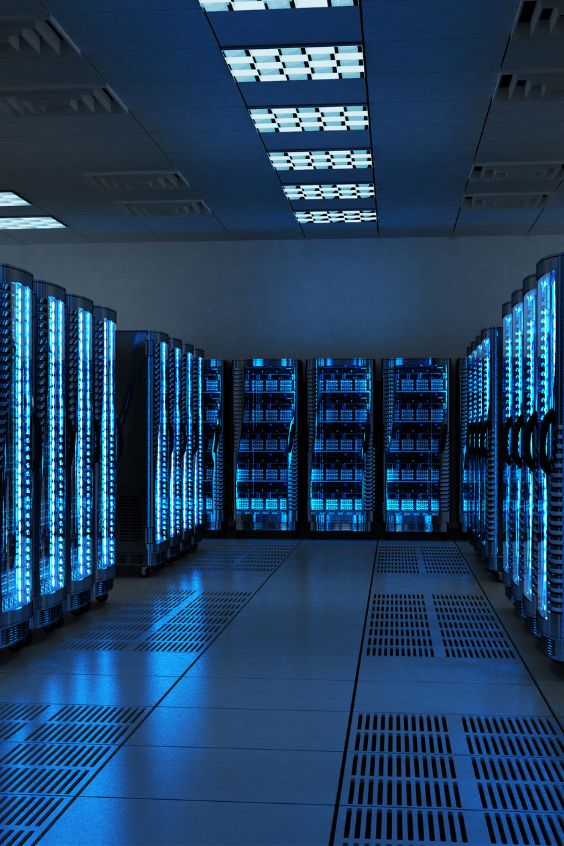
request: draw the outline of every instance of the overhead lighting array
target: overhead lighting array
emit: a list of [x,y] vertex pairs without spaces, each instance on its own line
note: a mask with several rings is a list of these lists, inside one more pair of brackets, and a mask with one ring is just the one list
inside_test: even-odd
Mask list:
[[333,199],[368,199],[375,196],[373,183],[343,183],[341,184],[306,184],[284,185],[283,189],[287,198],[292,201],[309,201]]
[[7,208],[12,209],[30,207],[30,203],[22,197],[14,192],[6,190],[0,190],[0,231],[42,229],[40,230],[65,228],[65,225],[51,216],[45,215],[26,216],[25,214],[18,216],[2,216],[1,211]]
[[277,10],[315,8],[358,6],[358,0],[200,0],[200,5],[207,13],[224,12]]
[[360,210],[318,210],[296,211],[294,213],[297,220],[300,224],[318,224],[341,223],[358,223],[363,222],[376,221],[377,215],[375,210],[366,209]]
[[247,48],[243,49],[227,49],[222,51],[230,71],[235,80],[240,83],[264,83],[269,82],[330,80],[337,79],[356,79],[364,77],[364,60],[362,45],[341,45],[335,46],[282,47]]
[[323,150],[291,151],[269,152],[269,158],[275,170],[283,171],[292,170],[336,169],[347,169],[368,168],[372,166],[372,158],[370,149],[348,149],[344,150]]
[[291,132],[328,131],[342,131],[367,130],[369,123],[368,108],[364,105],[335,105],[331,106],[310,106],[255,108],[249,109],[250,115],[258,131],[262,133],[278,132],[283,133]]
[[30,204],[20,196],[10,191],[0,191],[0,207],[12,207],[27,206]]

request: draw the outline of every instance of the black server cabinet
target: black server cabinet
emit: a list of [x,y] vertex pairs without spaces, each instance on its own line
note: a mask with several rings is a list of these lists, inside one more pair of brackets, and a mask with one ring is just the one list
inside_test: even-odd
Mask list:
[[521,548],[520,544],[521,528],[521,506],[523,463],[521,451],[521,433],[523,421],[523,291],[521,288],[512,294],[511,302],[512,310],[511,330],[512,334],[511,343],[511,424],[509,428],[509,436],[511,462],[509,511],[508,526],[509,530],[507,570],[504,570],[503,576],[507,598],[514,602],[519,598],[519,584],[521,576]]
[[66,293],[63,288],[47,282],[34,280],[34,383],[33,387],[34,425],[33,452],[34,462],[34,575],[32,627],[50,629],[62,621],[66,597],[67,567],[67,525],[66,404]]
[[27,638],[32,610],[32,508],[32,368],[32,277],[26,271],[0,264],[0,436],[3,447],[0,451],[0,470],[2,482],[0,552],[0,647],[15,646]]
[[186,552],[193,548],[196,542],[195,533],[194,474],[194,461],[195,457],[194,448],[194,392],[193,388],[194,374],[194,348],[192,344],[185,343],[182,350],[181,391],[181,400],[182,458],[182,529],[181,552]]
[[222,360],[214,358],[207,358],[204,363],[203,420],[204,455],[203,484],[204,512],[204,528],[209,531],[222,531],[224,520],[224,412],[225,366]]
[[387,532],[446,532],[450,515],[449,398],[450,359],[421,358],[411,359],[398,357],[383,360],[384,424],[384,519]]
[[468,358],[458,359],[459,399],[459,471],[460,489],[459,516],[461,531],[467,533],[469,529],[470,505],[470,456],[468,427],[469,423],[469,409]]
[[77,614],[89,606],[93,583],[95,550],[94,541],[94,429],[93,406],[93,302],[87,298],[67,294],[66,378],[67,390],[67,527],[67,609]]
[[183,345],[179,339],[171,338],[169,344],[168,382],[167,380],[168,394],[169,447],[169,465],[168,469],[169,481],[169,557],[174,558],[182,552],[182,460],[183,456],[182,417],[182,367]]
[[374,369],[372,360],[364,358],[339,359],[320,358],[307,361],[309,436],[308,462],[309,474],[309,515],[310,527],[313,532],[341,531],[362,532],[371,531],[374,514],[375,472],[373,430],[373,387]]
[[193,451],[194,461],[193,466],[194,516],[194,535],[196,544],[201,540],[204,526],[204,506],[203,487],[204,465],[204,429],[203,400],[204,368],[204,350],[195,347],[193,361]]
[[98,602],[104,602],[113,586],[116,568],[116,507],[117,485],[117,440],[115,363],[116,357],[116,330],[117,316],[115,310],[95,305],[94,312],[94,402],[95,458],[94,476],[95,484],[95,558],[94,595]]
[[169,349],[169,339],[166,334],[153,331],[117,331],[116,336],[116,369],[119,448],[117,518],[117,565],[138,568],[143,576],[152,568],[164,565],[169,555],[169,484],[168,473],[170,450],[169,446],[170,432],[168,418],[167,384]]
[[297,406],[299,367],[295,359],[257,359],[240,360],[233,362],[233,375],[235,510],[235,528],[240,531],[292,531],[296,529],[298,513],[298,446],[297,431],[298,423]]

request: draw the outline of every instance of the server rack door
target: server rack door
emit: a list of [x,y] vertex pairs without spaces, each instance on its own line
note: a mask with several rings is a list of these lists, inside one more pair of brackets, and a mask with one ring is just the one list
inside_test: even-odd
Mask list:
[[169,446],[170,451],[169,466],[169,549],[168,553],[171,558],[175,557],[180,553],[182,544],[182,438],[181,415],[182,389],[182,342],[177,339],[171,339],[169,353],[168,392]]
[[65,450],[65,418],[66,414],[65,377],[66,292],[58,286],[36,280],[34,284],[35,317],[34,322],[34,467],[34,611],[32,627],[50,628],[62,619],[65,601],[67,569],[67,528],[66,524],[67,502],[67,474]]
[[253,359],[234,362],[234,455],[235,477],[235,521],[237,530],[261,530],[294,531],[297,521],[298,471],[297,440],[297,395],[298,365],[294,359]]
[[468,532],[469,505],[469,478],[468,427],[468,405],[469,401],[468,384],[468,363],[466,358],[458,360],[459,387],[460,447],[460,511],[459,516],[462,532]]
[[515,292],[512,296],[512,317],[513,389],[512,432],[511,436],[512,454],[510,530],[511,566],[511,584],[506,592],[514,603],[520,599],[519,585],[521,570],[521,556],[522,484],[523,467],[522,452],[523,404],[523,294],[521,290]]
[[485,359],[484,388],[486,397],[481,448],[483,453],[485,486],[484,495],[484,535],[483,551],[491,571],[498,572],[501,562],[501,519],[500,508],[501,500],[499,451],[501,384],[501,328],[493,327],[483,332],[483,347]]
[[0,264],[0,385],[0,435],[3,447],[0,451],[0,470],[2,483],[0,553],[0,647],[9,647],[26,639],[32,610],[32,513],[33,503],[32,454],[32,276],[24,271]]
[[536,614],[533,630],[542,637],[545,651],[556,660],[564,661],[564,576],[563,537],[564,505],[562,484],[563,472],[563,384],[562,358],[564,338],[563,317],[564,254],[542,260],[537,267],[538,290],[537,333],[538,343],[537,366],[538,407],[538,452],[539,462],[537,478],[538,553],[536,579]]
[[468,516],[468,529],[470,541],[474,544],[476,539],[476,449],[475,438],[477,422],[476,399],[477,394],[476,387],[475,346],[473,342],[468,348],[467,352],[468,394]]
[[526,617],[529,611],[525,607],[525,602],[531,603],[533,599],[532,595],[536,554],[535,537],[536,510],[535,497],[535,454],[533,439],[536,423],[536,311],[537,302],[536,277],[529,277],[524,284],[523,309],[523,418],[521,441],[521,453],[523,461],[522,476],[520,539],[521,568],[518,582],[515,586],[515,599],[519,612]]
[[154,353],[149,358],[149,408],[151,417],[149,427],[152,446],[150,453],[154,458],[154,475],[149,473],[148,484],[153,486],[148,496],[149,505],[154,504],[151,516],[155,548],[156,562],[160,564],[169,557],[170,522],[170,491],[169,487],[170,465],[170,432],[168,404],[169,337],[157,332],[157,337],[153,341]]
[[182,369],[182,426],[184,440],[182,458],[182,550],[186,551],[192,548],[195,542],[195,526],[194,519],[195,515],[194,494],[194,405],[193,372],[194,346],[185,343],[183,350]]
[[319,358],[308,362],[309,426],[309,501],[310,523],[312,531],[348,531],[365,532],[370,530],[373,520],[374,500],[373,393],[373,362],[365,358],[343,359]]
[[204,512],[204,527],[210,531],[220,531],[223,525],[224,451],[224,365],[222,360],[211,358],[204,361],[203,425],[204,451],[203,488]]
[[95,512],[96,550],[94,595],[99,602],[105,601],[113,585],[116,563],[116,482],[117,449],[115,365],[116,359],[116,314],[113,310],[97,306],[94,309],[94,358],[95,364],[94,395],[95,437],[96,442],[95,457]]
[[203,447],[203,370],[204,354],[203,350],[196,348],[194,352],[193,365],[193,421],[194,425],[193,444],[194,456],[193,475],[195,543],[201,539],[203,527],[203,515],[204,511],[203,498],[203,470],[204,466]]
[[397,358],[383,360],[384,395],[385,469],[385,519],[387,532],[445,532],[448,523],[450,502],[448,399],[450,360],[446,359],[412,359]]
[[510,540],[511,530],[510,526],[511,500],[512,446],[511,441],[512,421],[513,385],[513,373],[512,362],[513,354],[512,311],[511,302],[503,305],[502,318],[502,353],[501,376],[501,423],[500,446],[500,462],[502,470],[501,514],[502,526],[501,532],[502,552],[502,575],[504,584],[508,584],[510,580],[511,566],[511,547]]
[[93,579],[94,557],[94,469],[93,408],[93,303],[85,298],[67,294],[67,394],[68,402],[67,415],[68,465],[68,494],[69,498],[68,517],[68,551],[67,608],[76,613],[87,606],[90,600]]

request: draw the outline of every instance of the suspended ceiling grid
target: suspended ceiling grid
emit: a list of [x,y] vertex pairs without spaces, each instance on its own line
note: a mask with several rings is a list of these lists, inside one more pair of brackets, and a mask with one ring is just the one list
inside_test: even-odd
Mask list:
[[[559,233],[564,225],[562,166],[564,143],[564,15],[555,3],[506,0],[447,3],[442,0],[365,0],[351,7],[205,13],[196,0],[9,0],[0,3],[0,189],[16,191],[32,203],[27,214],[50,214],[67,224],[64,230],[0,233],[0,242],[191,240],[257,238],[352,237]],[[220,48],[363,43],[366,68],[365,79],[236,84],[223,58]],[[369,104],[370,131],[278,133],[258,134],[249,115],[248,107],[362,104]],[[375,169],[276,172],[268,160],[268,150],[336,150],[372,148]],[[281,184],[358,182],[375,182],[376,200],[287,201]],[[378,223],[298,224],[291,205],[297,210],[378,208]],[[63,31],[60,45],[45,36],[44,22]],[[38,42],[31,45],[20,37],[23,30],[39,31]]]

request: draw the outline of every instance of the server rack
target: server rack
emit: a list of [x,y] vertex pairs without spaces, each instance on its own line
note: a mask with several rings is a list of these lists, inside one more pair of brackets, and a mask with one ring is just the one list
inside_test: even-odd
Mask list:
[[223,501],[224,483],[224,395],[225,373],[224,363],[221,359],[211,358],[204,361],[203,422],[204,454],[203,484],[204,526],[208,531],[220,531],[223,525],[224,507]]
[[309,466],[309,518],[311,530],[315,532],[338,531],[365,532],[371,530],[374,513],[375,472],[373,435],[373,361],[365,358],[340,359],[318,358],[307,362],[309,434],[308,462]]
[[204,521],[203,479],[204,467],[203,403],[204,353],[203,349],[195,348],[193,360],[193,421],[194,429],[193,440],[194,462],[193,468],[194,472],[194,537],[196,544],[202,537]]
[[235,361],[233,365],[234,401],[234,428],[235,524],[237,530],[254,530],[294,531],[297,523],[298,493],[297,408],[298,384],[298,363],[293,359],[257,359]]
[[468,361],[466,357],[458,360],[459,393],[460,443],[460,468],[459,472],[460,482],[460,505],[459,518],[462,532],[468,532],[469,526],[470,496],[470,461],[468,433],[469,422],[468,418],[469,412],[468,377]]
[[33,562],[33,607],[32,628],[51,629],[62,621],[66,597],[67,567],[67,476],[65,426],[66,412],[66,293],[63,288],[44,281],[34,280],[34,373],[33,396],[34,418],[33,457],[34,473]]
[[116,369],[119,445],[117,519],[117,563],[122,566],[139,568],[141,574],[146,576],[150,569],[165,564],[169,551],[169,482],[168,477],[170,433],[168,415],[167,390],[169,339],[166,334],[153,331],[117,331],[116,336]]
[[32,484],[32,349],[32,276],[25,271],[5,265],[0,265],[0,437],[3,448],[0,452],[0,477],[2,482],[0,552],[0,647],[13,647],[27,639],[32,611]]
[[384,515],[386,530],[390,532],[445,532],[448,524],[450,503],[449,442],[449,385],[450,359],[414,359],[394,358],[383,360],[384,406],[384,486],[385,492]]
[[182,431],[182,366],[183,344],[179,339],[173,338],[169,340],[169,353],[167,387],[168,391],[169,453],[168,475],[169,479],[169,544],[168,557],[172,559],[178,556],[182,550],[182,460],[183,456]]
[[536,505],[538,542],[534,590],[536,595],[534,631],[541,636],[547,654],[559,661],[564,661],[564,564],[563,551],[564,529],[563,472],[564,397],[564,325],[564,255],[560,254],[542,260],[537,266],[537,432],[538,464],[536,478]]
[[181,552],[185,552],[193,548],[195,540],[194,470],[194,392],[193,388],[194,374],[194,347],[187,343],[183,345],[182,356],[182,385],[181,426],[183,435],[182,454],[182,529]]
[[510,438],[511,448],[511,483],[509,525],[509,571],[504,576],[506,594],[512,602],[519,597],[518,587],[521,576],[521,548],[520,544],[521,528],[521,506],[523,462],[521,452],[521,440],[523,421],[523,290],[519,289],[512,294],[511,302],[512,308],[512,406]]
[[468,398],[467,455],[468,487],[468,533],[470,541],[475,545],[478,535],[478,508],[479,496],[478,481],[479,483],[477,460],[477,436],[478,421],[480,417],[478,381],[478,366],[477,343],[475,339],[467,348]]
[[95,498],[95,549],[94,596],[98,602],[104,602],[113,586],[116,567],[116,531],[117,433],[115,399],[116,392],[115,373],[117,315],[113,309],[98,306],[94,306],[94,399],[95,459],[94,476]]
[[68,529],[67,542],[67,609],[77,614],[89,606],[92,591],[94,567],[94,451],[93,388],[93,302],[87,298],[67,294],[67,369],[67,464],[68,476],[67,487],[68,497],[67,520]]
[[505,302],[502,308],[502,334],[501,347],[502,351],[501,366],[500,410],[501,424],[500,442],[501,490],[501,541],[502,547],[501,574],[505,586],[509,583],[511,568],[511,534],[512,478],[513,465],[511,440],[512,426],[513,392],[514,388],[513,375],[513,316],[511,302]]

